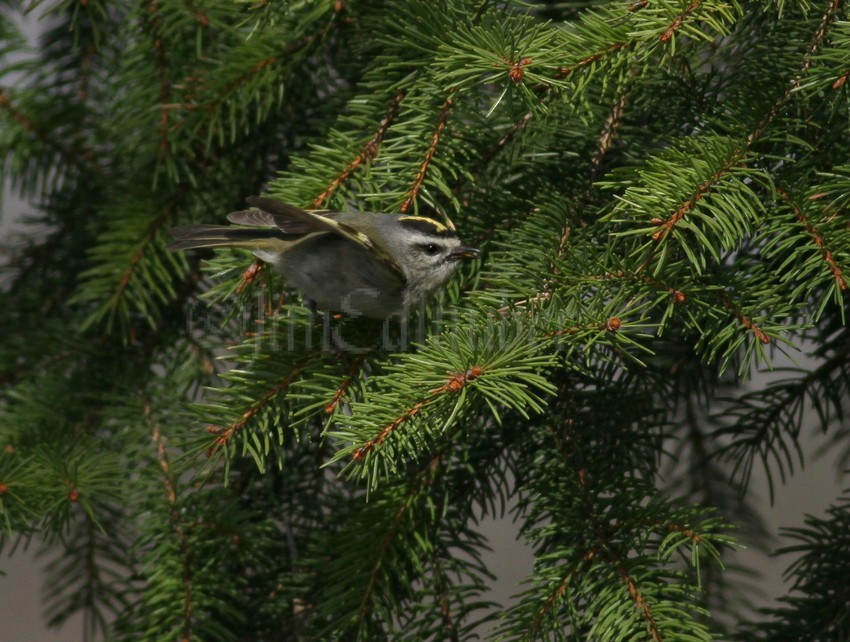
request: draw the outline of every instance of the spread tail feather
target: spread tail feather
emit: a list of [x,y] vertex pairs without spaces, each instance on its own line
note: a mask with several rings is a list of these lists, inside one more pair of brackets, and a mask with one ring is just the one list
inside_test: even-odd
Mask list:
[[291,245],[291,238],[288,243],[285,236],[279,229],[243,229],[225,226],[211,225],[189,225],[170,229],[170,233],[175,240],[167,247],[172,250],[180,250],[221,247],[237,247],[251,249],[275,250],[280,251]]

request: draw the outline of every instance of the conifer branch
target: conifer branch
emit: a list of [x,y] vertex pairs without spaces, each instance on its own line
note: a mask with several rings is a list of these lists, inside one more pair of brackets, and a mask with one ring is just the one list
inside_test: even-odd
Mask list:
[[408,197],[401,206],[399,210],[402,213],[406,213],[414,203],[417,197],[423,183],[429,166],[436,152],[441,135],[447,123],[449,112],[454,103],[452,96],[456,89],[452,87],[449,92],[449,96],[441,107],[439,120],[436,128],[434,132],[428,149],[412,186],[408,193]]
[[[626,586],[630,597],[650,630],[651,637],[654,642],[662,642],[662,637],[656,620],[652,612],[649,602],[645,599],[636,582],[627,569],[623,560],[610,545],[606,538],[602,540],[602,557],[613,566],[622,581]],[[598,537],[602,531],[597,528],[594,532]]]
[[702,540],[702,535],[683,525],[670,522],[661,524],[665,529],[679,533],[689,540],[695,545],[699,545]]
[[332,414],[336,409],[341,400],[347,392],[349,388],[359,375],[361,369],[366,359],[365,353],[357,358],[349,369],[346,375],[335,392],[331,400],[325,406],[323,411],[327,414]]
[[[838,377],[841,381],[846,377],[842,371],[847,367],[848,347],[845,346],[802,378],[783,388],[783,395],[775,399],[764,415],[760,414],[754,431],[742,430],[740,422],[727,428],[721,429],[721,433],[733,433],[736,439],[723,450],[732,452],[743,449],[746,451],[746,457],[735,464],[734,476],[742,466],[745,472],[742,476],[742,483],[745,487],[748,483],[755,453],[760,451],[765,458],[768,452],[774,450],[773,442],[782,438],[782,433],[788,433],[796,441],[796,432],[783,429],[780,420],[784,415],[794,414],[799,417],[806,397],[817,397],[817,391],[813,392],[813,388],[828,378],[834,371],[839,371]],[[753,404],[747,404],[740,416],[751,419],[753,415]]]
[[810,67],[813,58],[819,49],[828,29],[829,24],[839,6],[839,0],[830,0],[821,20],[820,24],[812,39],[811,44],[800,65],[800,73],[794,76],[790,81],[787,88],[771,107],[747,138],[747,148],[751,147],[754,142],[761,135],[768,125],[776,116],[799,88],[803,79],[803,75]]
[[688,297],[686,293],[670,286],[656,279],[641,273],[628,273],[620,271],[615,273],[608,273],[603,276],[596,278],[617,280],[620,279],[628,279],[632,280],[636,279],[652,287],[657,290],[663,290],[670,294],[670,295],[677,304],[682,304],[686,302]]
[[[455,181],[452,187],[452,192],[456,195],[460,194],[462,190],[468,181],[470,176],[479,176],[483,174],[485,169],[513,140],[519,133],[525,129],[534,117],[534,112],[529,111],[522,117],[511,125],[511,127],[500,137],[498,141],[488,148],[478,159],[474,164],[469,173],[461,173]],[[487,231],[487,239],[496,231],[491,229]],[[541,99],[541,104],[545,104],[545,97]],[[547,86],[546,91],[548,92],[551,87]]]
[[[270,55],[258,61],[243,73],[227,82],[208,99],[201,103],[197,104],[191,102],[180,104],[181,108],[189,110],[203,108],[205,113],[203,120],[198,125],[198,131],[207,131],[215,118],[217,113],[238,90],[249,84],[251,80],[267,69],[290,58],[308,47],[325,35],[330,29],[338,25],[339,21],[335,20],[319,35],[307,34],[293,41],[287,43],[276,53]],[[174,125],[174,131],[190,123],[187,118]]]
[[287,44],[281,53],[268,56],[258,61],[243,74],[226,83],[219,91],[213,100],[204,106],[209,115],[214,113],[235,91],[246,84],[254,77],[264,70],[279,62],[283,58],[298,52],[312,43],[315,38],[310,35],[306,35],[301,38]]
[[210,20],[196,4],[190,0],[183,0],[184,3],[187,9],[193,16],[201,26],[206,27],[210,27]]
[[659,38],[661,42],[667,42],[672,38],[674,34],[688,18],[692,12],[698,8],[701,4],[703,0],[693,0],[677,18],[673,22],[670,26]]
[[[571,462],[571,468],[575,470],[576,481],[581,499],[581,510],[595,541],[595,546],[586,553],[583,557],[589,559],[596,555],[613,566],[620,578],[625,584],[632,600],[640,612],[649,629],[654,642],[662,642],[663,638],[660,633],[656,619],[653,615],[649,604],[642,594],[627,568],[624,560],[618,549],[611,541],[609,534],[610,530],[598,518],[588,482],[588,469],[583,457],[579,452],[564,451],[565,442],[558,440],[559,448],[564,456]],[[572,435],[574,429],[570,428],[567,434]]]
[[[650,631],[653,642],[662,642],[662,637],[656,620],[651,611],[650,605],[643,596],[638,587],[634,579],[629,573],[622,560],[616,559],[615,566],[621,578],[628,588],[629,594],[638,609],[641,613]],[[613,553],[610,549],[606,552],[613,557]]]
[[[638,0],[575,11],[567,2],[516,12],[516,3],[456,0],[357,7],[347,2],[234,4],[231,0],[146,0],[101,11],[59,2],[56,30],[32,49],[12,20],[0,20],[0,52],[35,85],[23,92],[0,86],[0,158],[25,193],[39,192],[48,234],[4,251],[16,273],[0,294],[0,326],[11,330],[0,367],[0,523],[15,536],[67,527],[66,553],[86,574],[77,582],[56,572],[55,617],[107,606],[103,636],[152,639],[381,638],[474,638],[497,613],[484,596],[490,576],[478,520],[518,498],[518,518],[535,556],[527,587],[510,605],[495,636],[520,640],[587,635],[602,640],[685,638],[705,642],[738,626],[736,574],[706,577],[699,565],[727,554],[722,513],[755,538],[762,525],[746,510],[739,512],[727,477],[783,476],[810,457],[802,427],[810,417],[840,442],[848,385],[845,307],[848,232],[839,217],[850,185],[850,142],[832,127],[846,107],[850,33],[841,0],[765,5],[684,0],[673,6]],[[466,308],[457,318],[425,313],[422,338],[398,348],[393,324],[383,349],[330,362],[315,344],[320,328],[275,293],[247,315],[261,326],[243,334],[239,318],[211,306],[209,323],[186,329],[184,307],[197,290],[199,264],[164,250],[164,233],[177,210],[206,224],[215,206],[254,189],[278,170],[275,191],[304,206],[331,208],[353,190],[409,214],[437,196],[461,209],[460,239],[496,239],[478,277],[447,285],[447,299]],[[778,639],[799,639],[808,625],[843,617],[828,590],[848,574],[833,550],[847,520],[834,519],[834,530],[811,522],[799,545],[816,555],[788,572],[807,599],[776,612]],[[211,469],[234,483],[194,492],[181,481],[211,470],[204,459],[178,463],[163,417],[176,417],[211,379],[217,380],[203,404],[191,404],[209,431],[200,441],[226,463]],[[797,342],[819,363],[791,378],[748,393],[741,381],[778,335]],[[218,251],[207,265],[219,281],[203,299],[223,301],[237,288],[264,287],[272,265],[239,257]],[[120,468],[140,447],[126,423],[136,418],[146,433],[152,474],[128,475]],[[686,468],[660,489],[670,436]],[[236,341],[229,374],[195,357],[219,354]],[[114,320],[130,333],[131,351],[112,350]],[[133,500],[152,496],[150,519],[140,530]],[[81,447],[68,456],[68,426],[79,426]],[[321,443],[289,439],[289,433],[311,436],[324,425]],[[729,362],[740,363],[741,380],[724,374]],[[358,338],[377,325],[351,321]],[[275,330],[287,332],[287,351],[274,340]],[[132,550],[144,553],[137,574]]]
[[[733,168],[744,162],[745,156],[773,118],[777,115],[799,85],[802,77],[798,75],[793,78],[785,92],[777,99],[751,132],[747,136],[745,145],[735,150],[727,161],[713,176],[698,187],[694,195],[686,201],[664,221],[657,219],[653,221],[659,228],[652,234],[652,239],[660,243],[696,204],[700,200]],[[811,45],[801,65],[801,71],[807,70],[811,63],[811,59],[817,51],[826,33],[828,24],[838,7],[838,0],[830,0],[830,3],[822,18],[821,23],[814,37]],[[651,263],[654,253],[647,258],[639,271]],[[700,0],[694,0],[691,6],[699,4]]]
[[591,523],[592,532],[597,541],[600,556],[613,566],[622,581],[626,584],[629,594],[650,630],[651,635],[654,642],[663,642],[659,631],[657,622],[652,614],[649,604],[645,599],[628,571],[622,558],[617,554],[607,535],[607,530],[599,524],[591,506],[591,499],[588,494],[587,481],[587,469],[579,462],[577,474],[579,487],[583,498],[582,503],[585,507],[586,517]]
[[514,123],[506,133],[499,139],[495,145],[488,150],[481,158],[476,166],[476,171],[472,172],[476,175],[500,152],[523,130],[527,127],[534,115],[533,112],[527,112],[524,116]]
[[169,133],[169,121],[171,84],[168,78],[168,62],[161,32],[162,18],[159,14],[161,9],[158,0],[147,0],[146,5],[146,10],[149,15],[147,21],[156,54],[156,64],[159,87],[160,109],[160,159],[164,160],[170,152]]
[[215,435],[214,443],[208,452],[210,455],[227,446],[233,437],[249,423],[253,417],[266,408],[282,393],[288,390],[291,385],[309,366],[315,358],[315,353],[311,353],[300,361],[296,363],[288,374],[275,384],[255,402],[242,412],[238,419],[232,422],[225,428],[210,424],[207,429],[210,434]]
[[432,556],[432,563],[435,583],[438,594],[438,600],[443,626],[445,633],[445,638],[453,642],[460,642],[456,624],[452,615],[446,584],[446,577],[442,569],[436,549]]
[[817,247],[824,259],[839,289],[847,291],[848,285],[840,267],[837,264],[831,251],[827,248],[822,236],[816,228],[784,189],[777,187],[776,191],[787,203],[791,208],[798,221],[805,227],[807,231],[814,241]]
[[731,312],[734,317],[745,327],[754,334],[757,339],[763,344],[769,344],[771,341],[770,337],[760,328],[730,300],[724,296],[720,296],[719,300],[722,306]]
[[403,87],[396,95],[390,105],[389,109],[372,138],[358,155],[349,164],[312,203],[311,209],[320,209],[333,194],[351,175],[362,163],[372,161],[377,157],[380,146],[389,128],[398,115],[400,105],[408,91]]
[[[801,67],[801,72],[806,72],[810,67],[814,56],[817,52],[827,33],[830,22],[837,11],[840,3],[839,0],[830,0],[828,5],[822,16],[820,25],[814,36],[808,53]],[[795,85],[799,85],[800,79],[798,78]]]
[[182,567],[183,621],[181,642],[188,642],[192,639],[193,617],[193,603],[192,588],[193,576],[191,564],[192,554],[183,519],[177,507],[177,494],[176,487],[172,479],[171,469],[164,439],[158,423],[154,417],[151,399],[144,398],[143,411],[145,421],[152,430],[152,438],[157,450],[157,457],[162,471],[169,511],[180,546]]
[[[591,165],[587,187],[584,195],[585,199],[589,197],[605,156],[613,146],[618,131],[622,122],[628,91],[628,86],[623,86],[620,91],[617,99],[604,125],[600,135],[597,148],[591,159]],[[571,223],[568,218],[562,226],[559,238],[558,249],[549,266],[548,273],[555,274],[559,271],[555,262],[564,255],[571,232]],[[552,283],[551,279],[547,279],[542,292],[514,305],[524,305],[529,303],[548,299],[551,294]],[[517,124],[522,123],[522,128],[530,120],[531,112]],[[498,311],[503,314],[511,306],[505,306]],[[515,134],[516,125],[508,134]]]
[[[700,200],[710,193],[711,189],[719,183],[728,173],[731,169],[742,164],[744,149],[735,149],[729,159],[708,179],[699,185],[689,200],[684,202],[665,220],[656,219],[652,221],[658,228],[652,235],[651,239],[660,243]],[[651,259],[652,254],[641,268],[645,267]]]
[[121,301],[148,248],[152,245],[160,230],[172,220],[176,206],[177,196],[166,206],[159,213],[150,223],[131,257],[127,267],[119,279],[117,288],[110,298],[109,309],[114,313]]
[[0,107],[8,112],[12,118],[20,124],[23,128],[31,133],[45,146],[52,149],[70,166],[85,172],[90,172],[102,177],[101,169],[96,163],[90,162],[94,155],[83,143],[76,144],[79,154],[58,142],[58,136],[51,135],[43,130],[26,114],[13,104],[11,99],[4,89],[0,87]]
[[430,391],[426,397],[416,403],[384,428],[374,437],[366,441],[353,455],[354,461],[361,461],[369,452],[378,447],[399,427],[416,416],[424,408],[433,403],[445,394],[457,394],[469,383],[484,374],[485,369],[478,365],[470,367],[465,373],[458,373],[452,374],[449,380],[444,384]]
[[613,53],[614,53],[627,46],[627,41],[613,44],[606,49],[586,57],[580,60],[576,63],[570,66],[559,67],[558,72],[555,76],[556,79],[564,79],[580,68],[591,64],[600,60]]
[[591,169],[588,183],[588,194],[592,188],[601,168],[604,158],[613,146],[622,121],[626,104],[629,87],[625,86],[620,89],[617,99],[611,112],[607,118],[598,142],[597,148],[591,159]]
[[405,518],[412,505],[422,490],[423,486],[430,485],[433,480],[434,472],[442,462],[443,450],[436,453],[412,481],[407,492],[393,515],[391,522],[378,548],[375,558],[370,561],[371,570],[358,609],[357,624],[368,615],[371,602],[378,579],[378,575],[391,548],[393,542],[399,533]]
[[595,550],[591,549],[585,552],[580,558],[579,562],[573,566],[547,598],[543,605],[538,609],[532,622],[527,632],[523,637],[524,640],[532,640],[537,639],[537,635],[540,631],[544,620],[554,609],[557,604],[561,599],[572,581],[580,572],[584,564],[593,560],[597,554]]
[[380,570],[394,540],[400,530],[405,516],[409,509],[414,497],[419,491],[419,483],[418,480],[394,514],[392,521],[378,549],[376,557],[371,563],[371,570],[358,610],[357,624],[368,615],[371,601]]
[[604,323],[594,323],[572,326],[566,328],[562,328],[548,333],[547,336],[553,337],[574,335],[586,331],[602,331],[615,332],[620,329],[622,322],[619,317],[612,316]]

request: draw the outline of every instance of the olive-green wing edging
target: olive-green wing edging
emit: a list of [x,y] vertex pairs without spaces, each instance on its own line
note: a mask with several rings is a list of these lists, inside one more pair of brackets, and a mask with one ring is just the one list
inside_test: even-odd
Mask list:
[[[329,216],[322,215],[315,211],[309,212],[271,198],[252,196],[245,199],[249,204],[266,212],[272,216],[275,224],[286,233],[303,233],[324,231],[339,235],[361,246],[392,270],[404,281],[405,276],[398,262],[366,234],[358,231],[349,225],[335,220]],[[264,217],[248,217],[236,216],[237,220],[268,220]],[[236,212],[235,215],[241,215],[243,212]],[[235,222],[229,215],[230,222]]]
[[171,250],[180,250],[221,247],[239,247],[281,252],[289,248],[292,244],[278,228],[269,229],[245,228],[234,228],[229,226],[209,225],[189,225],[170,229],[169,232],[175,240],[167,247]]

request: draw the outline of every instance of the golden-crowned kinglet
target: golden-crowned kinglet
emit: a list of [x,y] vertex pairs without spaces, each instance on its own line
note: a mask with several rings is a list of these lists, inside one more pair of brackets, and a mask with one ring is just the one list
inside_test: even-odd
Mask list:
[[171,229],[171,233],[176,240],[169,247],[176,250],[216,247],[239,247],[249,249],[259,258],[273,265],[304,297],[319,308],[376,318],[405,313],[446,282],[456,270],[460,260],[477,256],[480,251],[463,245],[450,228],[430,218],[355,211],[306,211],[270,198],[250,197],[246,200],[254,209],[230,213],[227,220],[242,227],[207,225],[193,225]]

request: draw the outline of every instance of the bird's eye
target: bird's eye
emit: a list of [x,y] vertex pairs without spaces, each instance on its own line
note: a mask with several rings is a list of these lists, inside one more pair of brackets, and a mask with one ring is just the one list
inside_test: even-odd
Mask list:
[[436,255],[440,250],[439,246],[433,243],[428,243],[421,246],[422,249],[427,255],[432,256]]

